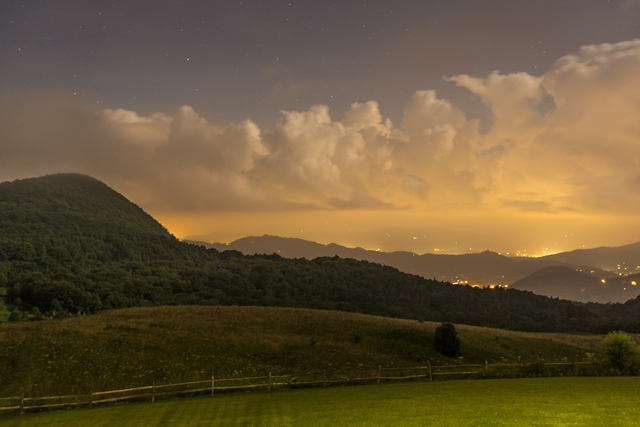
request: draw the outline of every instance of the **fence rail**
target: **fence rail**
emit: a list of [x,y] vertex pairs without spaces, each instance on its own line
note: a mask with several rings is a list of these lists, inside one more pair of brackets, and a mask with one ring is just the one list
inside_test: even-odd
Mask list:
[[[510,371],[540,364],[514,363],[502,363],[488,364],[448,365],[433,366],[429,363],[425,366],[384,368],[380,367],[376,370],[335,372],[315,371],[301,373],[276,375],[269,374],[264,376],[237,378],[216,378],[212,375],[211,380],[205,380],[171,384],[163,384],[115,390],[92,392],[88,394],[32,397],[18,396],[0,398],[0,414],[18,410],[22,416],[24,412],[54,408],[102,404],[128,400],[150,400],[154,402],[156,397],[163,396],[184,395],[197,393],[214,395],[215,391],[232,391],[246,389],[265,388],[270,391],[273,387],[289,387],[327,385],[365,381],[382,382],[428,378],[432,382],[434,376],[451,376],[455,375],[466,376],[487,372],[489,368]],[[592,364],[589,362],[555,362],[542,364],[546,366],[567,366]],[[248,384],[234,384],[243,381]],[[156,392],[161,389],[170,391]],[[297,381],[303,377],[306,381]]]

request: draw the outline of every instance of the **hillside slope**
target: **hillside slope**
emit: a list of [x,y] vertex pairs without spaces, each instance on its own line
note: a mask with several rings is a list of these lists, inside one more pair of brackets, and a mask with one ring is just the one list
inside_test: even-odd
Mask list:
[[[0,395],[45,395],[86,393],[92,391],[171,383],[207,379],[214,375],[218,378],[301,372],[322,369],[332,371],[370,369],[424,365],[429,359],[433,364],[455,363],[433,351],[433,332],[439,324],[331,311],[257,307],[183,307],[138,308],[105,312],[97,315],[54,321],[0,325],[0,348],[5,349],[0,364]],[[547,361],[582,360],[586,352],[595,353],[603,336],[526,333],[457,325],[465,363],[498,362],[503,359],[533,361],[541,357]]]
[[585,302],[600,302],[604,301],[618,303],[623,303],[640,295],[640,288],[637,284],[636,280],[640,281],[640,275],[632,275],[602,280],[589,273],[563,266],[552,266],[540,270],[512,284],[511,288],[529,291],[539,295],[543,295],[563,299],[568,299]]
[[170,248],[178,246],[179,242],[151,216],[103,183],[88,176],[76,174],[59,174],[43,177],[0,183],[0,259],[29,262],[38,259],[46,262],[78,264],[125,259],[143,259],[164,257],[171,254]]

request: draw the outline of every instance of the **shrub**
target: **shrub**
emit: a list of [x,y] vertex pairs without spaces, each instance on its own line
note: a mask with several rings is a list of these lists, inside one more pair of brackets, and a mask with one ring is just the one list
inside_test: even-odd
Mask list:
[[460,340],[457,335],[455,327],[452,323],[444,322],[436,328],[434,338],[434,346],[436,351],[441,354],[448,357],[457,357],[461,355],[460,350]]
[[544,377],[551,376],[549,370],[542,359],[539,358],[534,362],[523,365],[520,369],[521,374],[525,377]]
[[600,348],[605,360],[616,373],[627,374],[637,374],[640,369],[640,354],[638,350],[638,346],[630,335],[621,331],[615,331],[609,333],[602,343]]
[[22,320],[22,312],[18,310],[15,310],[11,312],[8,319],[9,322],[18,322]]

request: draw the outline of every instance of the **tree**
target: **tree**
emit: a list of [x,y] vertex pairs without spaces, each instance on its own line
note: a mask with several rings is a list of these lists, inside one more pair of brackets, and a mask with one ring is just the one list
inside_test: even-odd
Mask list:
[[614,331],[609,333],[602,343],[600,349],[610,366],[621,373],[636,373],[640,365],[640,353],[637,345],[630,335],[621,331]]
[[22,312],[17,309],[10,313],[8,320],[10,322],[20,322],[22,319]]
[[444,322],[436,328],[434,338],[434,346],[436,351],[441,354],[448,357],[456,357],[460,356],[460,340],[457,335],[455,327],[452,323]]

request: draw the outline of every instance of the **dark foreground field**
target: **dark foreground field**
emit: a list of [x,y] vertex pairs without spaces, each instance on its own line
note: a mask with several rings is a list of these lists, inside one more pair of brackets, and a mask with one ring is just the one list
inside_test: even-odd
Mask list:
[[231,425],[282,426],[359,426],[393,425],[410,426],[524,426],[528,425],[545,426],[625,426],[638,425],[640,414],[637,398],[640,394],[640,377],[575,377],[571,378],[550,378],[399,383],[379,385],[232,394],[217,396],[122,405],[6,417],[1,420],[4,427],[57,426],[192,426]]
[[391,367],[425,366],[429,360],[432,365],[513,361],[533,362],[540,358],[547,362],[584,360],[588,353],[596,353],[603,337],[594,335],[526,333],[460,325],[456,327],[462,342],[462,360],[446,358],[433,350],[433,332],[439,324],[340,312],[302,309],[251,307],[209,307],[185,306],[126,309],[57,321],[12,323],[0,325],[0,348],[4,349],[0,362],[0,397],[24,395],[30,397],[77,394],[163,384],[221,378],[301,373],[313,370],[342,371],[367,370]]

